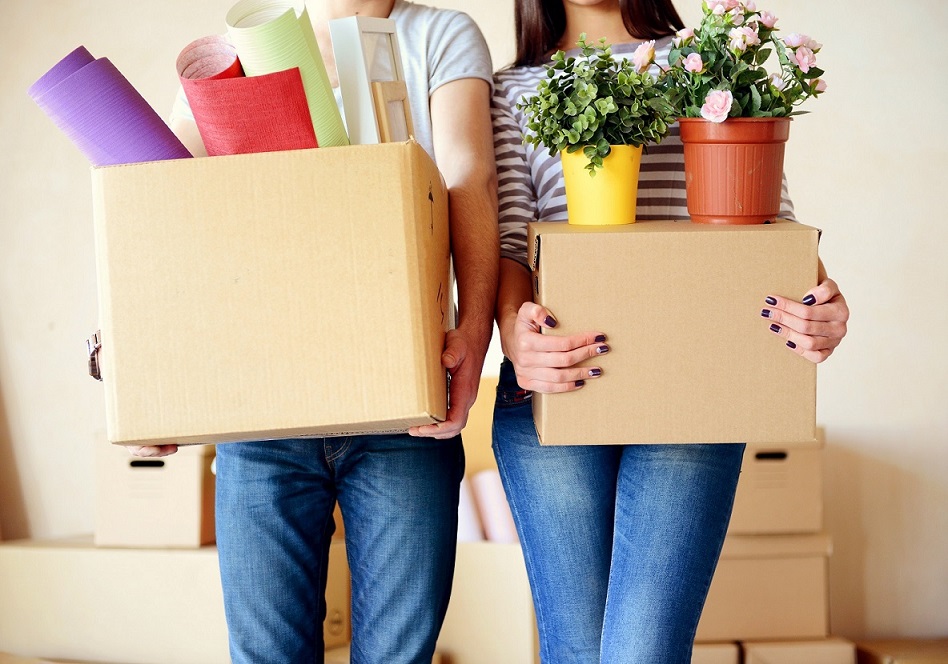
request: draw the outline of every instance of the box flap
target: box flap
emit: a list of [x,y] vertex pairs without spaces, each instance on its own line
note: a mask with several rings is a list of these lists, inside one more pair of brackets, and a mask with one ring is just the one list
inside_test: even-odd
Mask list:
[[830,536],[824,532],[815,534],[767,535],[728,535],[725,539],[721,555],[721,559],[733,559],[792,558],[822,556],[830,556],[832,552],[832,541]]

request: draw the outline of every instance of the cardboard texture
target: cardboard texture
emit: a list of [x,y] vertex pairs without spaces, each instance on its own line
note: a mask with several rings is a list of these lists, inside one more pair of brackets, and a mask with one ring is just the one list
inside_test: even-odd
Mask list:
[[450,664],[483,664],[487,662],[526,664],[539,663],[538,637],[532,599],[520,545],[485,542],[459,542],[452,593],[443,627],[436,647]]
[[823,526],[823,430],[818,428],[818,442],[811,445],[749,444],[746,448],[728,532],[735,534],[761,534],[812,533],[821,531]]
[[740,651],[739,646],[735,643],[711,643],[707,644],[695,644],[692,655],[691,664],[740,664]]
[[856,664],[855,644],[840,638],[829,638],[824,640],[810,641],[763,642],[742,642],[743,660],[744,664]]
[[759,315],[769,294],[799,299],[817,283],[819,230],[791,222],[752,226],[712,226],[687,222],[655,221],[615,227],[585,227],[549,222],[530,223],[529,240],[536,301],[550,309],[560,324],[550,334],[563,335],[594,330],[606,333],[611,352],[582,363],[603,368],[603,377],[588,381],[583,389],[565,394],[534,394],[534,416],[541,441],[544,445],[724,442],[815,442],[816,366],[786,349],[784,340],[768,331],[767,321]]
[[211,471],[215,448],[211,446],[184,447],[173,455],[161,458],[140,458],[131,456],[125,448],[102,445],[96,449],[96,508],[94,541],[97,546],[112,547],[196,548],[215,542],[214,517],[215,478]]
[[804,535],[727,536],[697,630],[696,641],[703,642],[826,638],[828,631],[828,557],[831,552],[831,539],[825,534]]
[[857,654],[858,664],[948,664],[948,638],[944,639],[903,639],[866,641],[857,643]]
[[[193,550],[121,549],[95,548],[91,537],[51,541],[21,541],[0,543],[0,652],[29,653],[52,659],[149,664],[230,664],[216,547],[205,547]],[[324,633],[329,648],[344,644],[350,639],[348,574],[343,543],[333,542],[330,549],[330,567],[327,593],[328,617],[339,616],[346,626],[334,634],[329,620]]]
[[120,444],[211,443],[311,435],[396,431],[445,418],[447,379],[439,361],[451,305],[446,189],[434,163],[415,142],[168,161],[95,169],[92,179],[102,346],[101,356],[109,441]]

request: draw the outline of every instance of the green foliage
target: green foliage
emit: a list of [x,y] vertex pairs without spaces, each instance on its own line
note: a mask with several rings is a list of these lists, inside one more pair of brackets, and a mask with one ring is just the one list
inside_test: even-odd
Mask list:
[[612,58],[611,49],[602,38],[597,45],[589,44],[584,33],[578,43],[581,49],[580,57],[567,57],[563,51],[558,51],[546,67],[546,75],[538,85],[536,95],[525,99],[517,105],[526,114],[528,131],[524,138],[527,143],[548,148],[551,155],[567,149],[570,153],[582,150],[589,159],[588,169],[593,176],[610,152],[610,145],[644,146],[648,142],[659,143],[677,117],[674,109],[653,77],[646,72],[639,74],[631,60]]

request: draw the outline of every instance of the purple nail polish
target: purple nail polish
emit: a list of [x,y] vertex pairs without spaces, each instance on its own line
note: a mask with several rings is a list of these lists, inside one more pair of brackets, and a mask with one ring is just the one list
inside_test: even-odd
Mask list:
[[802,301],[802,303],[808,306],[812,306],[816,301],[815,295],[809,294]]
[[596,353],[601,355],[609,351],[610,347],[607,345],[603,344],[603,345],[598,346],[596,350]]
[[775,333],[778,334],[782,331],[780,326],[776,324],[772,324],[770,327],[770,330]]
[[777,303],[777,299],[771,296],[767,296],[765,299],[766,303],[771,306],[775,306]]
[[583,380],[578,380],[575,382],[575,386],[578,388],[582,387],[585,385],[585,381]]
[[768,309],[762,309],[760,315],[765,318],[770,318],[772,312]]
[[787,341],[786,344],[789,348],[794,349],[796,349],[797,345],[792,341]]
[[557,323],[557,321],[551,316],[547,316],[544,321],[545,325],[548,327],[552,328],[556,327]]
[[602,343],[606,341],[606,336],[604,335],[599,335],[595,337],[594,341],[597,343]]
[[603,371],[599,368],[593,368],[589,370],[589,375],[592,377],[596,377],[601,376],[602,372]]

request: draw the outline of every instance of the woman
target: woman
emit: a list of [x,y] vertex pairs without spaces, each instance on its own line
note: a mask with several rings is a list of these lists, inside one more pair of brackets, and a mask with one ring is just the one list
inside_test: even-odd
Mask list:
[[[537,219],[563,221],[567,218],[560,160],[521,142],[527,122],[516,106],[523,96],[534,93],[552,52],[572,49],[583,32],[593,41],[605,36],[617,56],[629,56],[641,41],[656,39],[657,62],[665,63],[673,34],[683,25],[670,0],[516,0],[517,61],[494,77],[493,117],[498,174],[502,253],[497,318],[504,354],[494,418],[494,450],[521,539],[535,603],[543,661],[558,664],[577,662],[687,664],[691,659],[692,642],[728,524],[744,448],[744,444],[540,447],[532,420],[530,391],[563,392],[579,389],[602,374],[600,367],[576,367],[577,363],[610,351],[605,329],[569,336],[542,335],[540,329],[557,327],[555,313],[533,303],[529,271],[526,266],[526,224]],[[786,339],[788,349],[818,363],[830,355],[845,334],[848,308],[834,281],[827,279],[821,264],[819,284],[800,303],[781,298],[769,299],[767,313]],[[638,202],[639,220],[687,218],[683,174],[683,153],[676,126],[671,136],[644,155]],[[792,218],[792,208],[785,195],[781,216]]]

